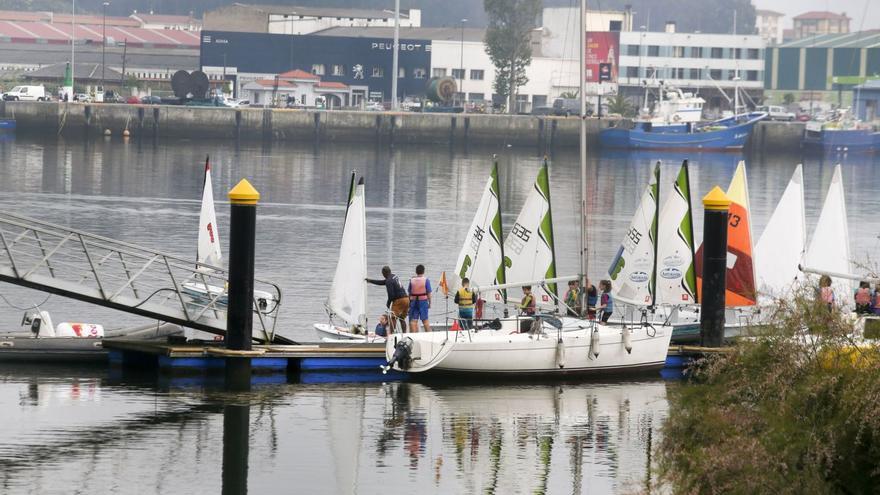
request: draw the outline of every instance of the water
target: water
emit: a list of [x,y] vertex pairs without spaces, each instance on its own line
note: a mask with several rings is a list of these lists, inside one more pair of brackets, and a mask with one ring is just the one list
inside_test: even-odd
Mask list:
[[[529,384],[451,386],[408,383],[321,384],[322,375],[303,375],[240,396],[221,392],[197,380],[119,376],[100,368],[94,370],[1,366],[0,371],[0,488],[7,493],[98,492],[143,493],[217,492],[246,485],[252,494],[287,487],[306,493],[368,493],[410,491],[437,493],[599,493],[639,491],[649,481],[647,466],[668,408],[666,381],[548,385]],[[187,257],[194,256],[204,157],[211,154],[221,238],[228,232],[228,212],[223,193],[246,176],[262,194],[258,212],[257,275],[280,284],[284,297],[278,332],[294,339],[314,339],[310,324],[326,321],[322,306],[335,265],[350,170],[356,169],[366,177],[369,266],[375,277],[384,263],[406,277],[417,263],[424,263],[432,280],[452,268],[491,165],[491,154],[498,153],[504,222],[510,226],[531,187],[541,158],[529,150],[509,148],[460,151],[430,147],[379,148],[328,143],[318,150],[308,145],[175,141],[156,145],[116,139],[85,142],[34,138],[0,141],[0,208]],[[618,246],[656,158],[662,159],[666,190],[684,155],[591,154],[589,166],[589,273],[600,279]],[[853,255],[867,260],[877,248],[880,175],[872,158],[843,157]],[[559,274],[577,272],[578,151],[571,150],[552,156],[551,181]],[[800,156],[768,156],[748,161],[754,235],[757,239]],[[57,321],[91,321],[111,328],[143,323],[140,318],[51,296],[43,305]],[[734,154],[689,155],[694,194],[698,199],[717,183],[725,188],[740,157]],[[804,156],[808,230],[814,225],[836,161]],[[0,328],[18,331],[23,307],[44,301],[45,294],[4,285],[0,289]],[[385,300],[383,287],[370,288],[370,315],[379,315]],[[247,473],[232,454],[242,455],[248,445]],[[702,216],[698,210],[694,215],[699,239]]]

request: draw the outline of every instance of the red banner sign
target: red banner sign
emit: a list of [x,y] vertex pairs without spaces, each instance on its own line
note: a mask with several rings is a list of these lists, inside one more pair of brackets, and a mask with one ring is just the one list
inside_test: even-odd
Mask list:
[[585,56],[586,74],[586,82],[610,82],[615,84],[618,80],[620,43],[619,45],[620,33],[616,31],[612,32],[586,32],[586,52]]

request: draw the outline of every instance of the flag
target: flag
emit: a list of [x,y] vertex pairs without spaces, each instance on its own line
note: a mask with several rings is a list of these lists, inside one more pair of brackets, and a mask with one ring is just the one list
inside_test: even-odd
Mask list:
[[443,271],[440,278],[439,285],[440,289],[443,293],[445,297],[448,297],[449,291],[446,275],[445,271]]

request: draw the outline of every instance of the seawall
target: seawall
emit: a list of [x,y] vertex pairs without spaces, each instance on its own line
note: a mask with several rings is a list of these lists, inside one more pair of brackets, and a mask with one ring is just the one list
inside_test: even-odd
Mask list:
[[[0,116],[16,119],[19,132],[57,134],[70,138],[96,136],[108,129],[117,136],[127,129],[134,138],[188,138],[254,140],[283,140],[313,143],[332,142],[354,142],[396,144],[421,144],[463,146],[506,145],[547,150],[578,145],[579,125],[576,117],[393,112],[328,111],[285,109],[193,107],[115,104],[91,104],[52,102],[0,102]],[[761,122],[753,135],[751,149],[799,150],[803,124]],[[612,119],[588,118],[587,123],[587,137],[589,146],[597,146],[599,131],[616,121]]]

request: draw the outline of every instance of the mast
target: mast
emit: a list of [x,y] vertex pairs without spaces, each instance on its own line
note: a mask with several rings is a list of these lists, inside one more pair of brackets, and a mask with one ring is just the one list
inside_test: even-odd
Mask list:
[[[496,273],[496,280],[501,279],[498,281],[502,284],[506,283],[506,270],[504,250],[504,240],[502,236],[503,230],[501,211],[500,190],[498,171],[498,158],[497,154],[493,154],[493,176],[498,197],[498,207],[497,222],[501,258],[501,265]],[[507,292],[506,288],[501,290],[503,304],[505,309],[505,316],[507,316]]]
[[580,294],[581,300],[581,307],[585,308],[588,274],[588,252],[586,231],[587,227],[587,196],[586,177],[587,171],[586,160],[587,156],[586,141],[586,112],[585,81],[586,76],[585,61],[586,35],[586,0],[580,0],[579,32],[580,36],[579,51],[579,85],[580,107],[580,140],[579,144],[580,154],[580,176],[581,182],[580,186],[581,218],[580,249],[580,280],[582,289]]
[[[692,205],[689,174],[688,165],[688,161],[686,158],[683,162],[682,167],[684,168],[685,180],[687,188],[687,198],[688,204],[687,215],[690,232],[690,237],[689,241],[690,247],[692,264],[696,264],[696,258],[693,234],[693,226],[694,226],[692,214]],[[700,302],[698,292],[694,286],[694,303],[697,304]]]
[[[555,238],[553,232],[552,203],[550,195],[550,185],[548,160],[545,154],[543,166],[545,176],[547,180],[547,203],[548,207],[547,214],[549,222],[552,266],[552,274],[548,274],[553,277],[557,277],[556,266],[556,261]],[[555,283],[547,284],[547,286],[551,292],[556,303],[557,311],[559,310],[559,306],[558,289]]]
[[658,160],[653,171],[655,183],[655,193],[654,197],[655,201],[654,216],[653,224],[651,229],[653,237],[653,264],[651,276],[649,281],[651,297],[651,308],[656,308],[657,290],[657,266],[658,262],[657,257],[659,240],[658,239],[659,226],[660,200],[660,170],[661,162]]
[[394,111],[398,110],[398,93],[399,49],[400,0],[395,0],[395,8],[393,46],[392,71],[392,84],[391,109]]

